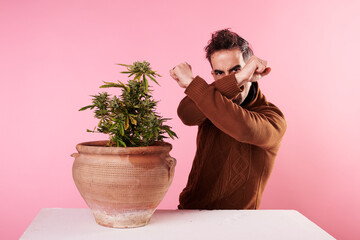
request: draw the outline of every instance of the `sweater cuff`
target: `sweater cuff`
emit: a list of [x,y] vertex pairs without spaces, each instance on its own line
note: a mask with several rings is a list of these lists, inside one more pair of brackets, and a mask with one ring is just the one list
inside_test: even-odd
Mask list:
[[198,76],[196,76],[188,86],[185,90],[184,93],[187,95],[195,102],[199,101],[202,97],[202,96],[205,92],[205,91],[209,86],[207,82],[205,80]]
[[224,77],[212,83],[212,85],[222,93],[222,95],[223,95],[229,99],[231,99],[238,95],[241,91],[237,83],[237,81],[234,73],[229,75]]

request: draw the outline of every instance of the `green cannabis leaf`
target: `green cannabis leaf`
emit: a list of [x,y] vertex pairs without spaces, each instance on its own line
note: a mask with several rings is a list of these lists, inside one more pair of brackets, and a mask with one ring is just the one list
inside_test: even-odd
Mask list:
[[123,74],[128,74],[129,81],[125,84],[119,81],[115,82],[105,82],[99,88],[120,88],[122,92],[120,96],[115,96],[111,97],[107,92],[100,93],[93,95],[92,104],[78,110],[83,111],[87,109],[94,110],[95,118],[99,119],[98,126],[91,130],[86,131],[93,132],[108,134],[110,138],[108,146],[125,147],[149,146],[156,141],[163,141],[164,138],[168,138],[163,134],[167,134],[171,138],[177,137],[176,133],[172,131],[170,126],[162,124],[170,118],[163,118],[155,112],[157,102],[152,97],[148,79],[153,80],[157,85],[156,77],[161,77],[158,73],[150,68],[150,63],[145,61],[141,62],[137,61],[132,64],[134,65],[118,64],[127,68],[127,71],[122,71]]

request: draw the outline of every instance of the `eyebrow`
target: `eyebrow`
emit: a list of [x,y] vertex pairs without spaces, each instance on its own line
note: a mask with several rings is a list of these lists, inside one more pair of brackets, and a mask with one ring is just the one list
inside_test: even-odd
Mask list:
[[223,71],[221,70],[214,70],[215,73],[223,73]]
[[[229,72],[230,72],[236,69],[236,68],[240,68],[241,70],[241,66],[239,65],[237,65],[235,66],[230,69],[229,68]],[[221,73],[225,72],[221,70],[216,70],[218,69],[214,70],[214,72]]]
[[235,70],[236,68],[240,68],[241,70],[241,66],[239,65],[237,65],[233,67],[229,70],[229,72]]

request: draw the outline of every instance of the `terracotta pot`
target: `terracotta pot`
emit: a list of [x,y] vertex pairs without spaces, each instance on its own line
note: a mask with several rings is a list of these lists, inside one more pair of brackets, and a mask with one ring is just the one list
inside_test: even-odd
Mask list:
[[74,182],[84,200],[92,211],[97,223],[106,227],[124,228],[137,227],[146,225],[149,221],[153,213],[165,195],[173,179],[176,160],[169,155],[172,145],[164,142],[157,142],[154,146],[142,147],[104,147],[108,141],[95,141],[91,142],[80,143],[76,147],[79,153],[75,153],[70,156],[75,157],[72,170]]

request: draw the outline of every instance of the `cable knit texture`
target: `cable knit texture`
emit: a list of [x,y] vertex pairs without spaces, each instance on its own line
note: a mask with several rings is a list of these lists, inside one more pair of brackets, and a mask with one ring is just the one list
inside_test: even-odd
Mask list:
[[258,209],[265,186],[270,176],[281,141],[286,129],[286,122],[283,114],[276,106],[266,100],[265,96],[261,92],[257,83],[253,83],[255,88],[253,99],[244,106],[235,104],[233,100],[241,91],[237,84],[234,73],[209,84],[197,75],[185,90],[186,95],[181,101],[178,108],[178,114],[183,123],[189,126],[198,126],[197,142],[197,148],[191,171],[186,186],[180,195],[179,209]]

